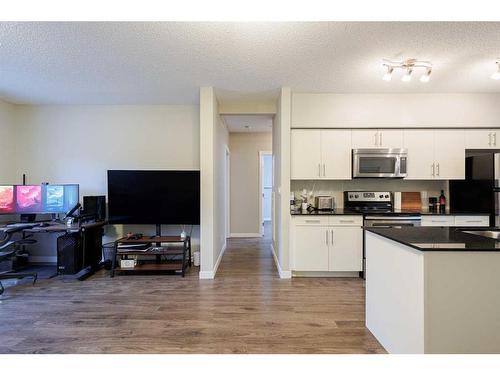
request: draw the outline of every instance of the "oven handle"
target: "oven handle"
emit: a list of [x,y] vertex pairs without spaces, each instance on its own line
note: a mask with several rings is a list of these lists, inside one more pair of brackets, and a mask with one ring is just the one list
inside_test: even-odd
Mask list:
[[412,226],[410,227],[416,226],[420,226],[420,222],[383,222],[379,221],[377,222],[369,223],[369,224],[365,226],[372,227],[382,227],[401,226]]
[[421,217],[419,216],[386,216],[384,215],[383,217],[379,216],[367,216],[366,215],[365,220],[384,221],[391,221],[389,220],[398,221],[421,221]]

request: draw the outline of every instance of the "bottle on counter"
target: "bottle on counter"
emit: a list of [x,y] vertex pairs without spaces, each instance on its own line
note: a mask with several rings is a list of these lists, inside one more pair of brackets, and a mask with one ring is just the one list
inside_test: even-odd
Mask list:
[[445,212],[446,204],[446,199],[444,194],[444,190],[441,190],[441,193],[439,197],[439,212],[443,213]]

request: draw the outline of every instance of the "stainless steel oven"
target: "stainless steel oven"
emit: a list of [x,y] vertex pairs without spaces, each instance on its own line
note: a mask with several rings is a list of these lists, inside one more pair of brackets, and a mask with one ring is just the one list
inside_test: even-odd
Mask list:
[[352,174],[353,178],[404,178],[407,174],[407,156],[408,154],[406,149],[355,149],[352,151],[353,159],[353,169]]
[[382,215],[374,215],[372,216],[368,215],[364,217],[364,226],[369,227],[412,227],[421,225],[421,215],[414,215],[410,214],[406,215],[402,214],[384,214]]

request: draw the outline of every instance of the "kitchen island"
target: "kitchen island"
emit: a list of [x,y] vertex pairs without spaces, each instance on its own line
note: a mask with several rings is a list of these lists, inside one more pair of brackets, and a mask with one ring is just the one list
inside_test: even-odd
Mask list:
[[390,353],[500,353],[500,241],[462,232],[467,228],[423,227],[406,228],[365,228],[366,254],[366,326],[386,349]]

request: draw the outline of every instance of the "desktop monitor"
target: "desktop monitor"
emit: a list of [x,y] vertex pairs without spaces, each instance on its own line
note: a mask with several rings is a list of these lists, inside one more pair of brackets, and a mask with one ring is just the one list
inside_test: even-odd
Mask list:
[[0,214],[10,214],[15,213],[14,185],[8,185],[6,186],[0,186]]
[[16,213],[38,213],[43,212],[42,199],[42,185],[15,185],[16,203]]

